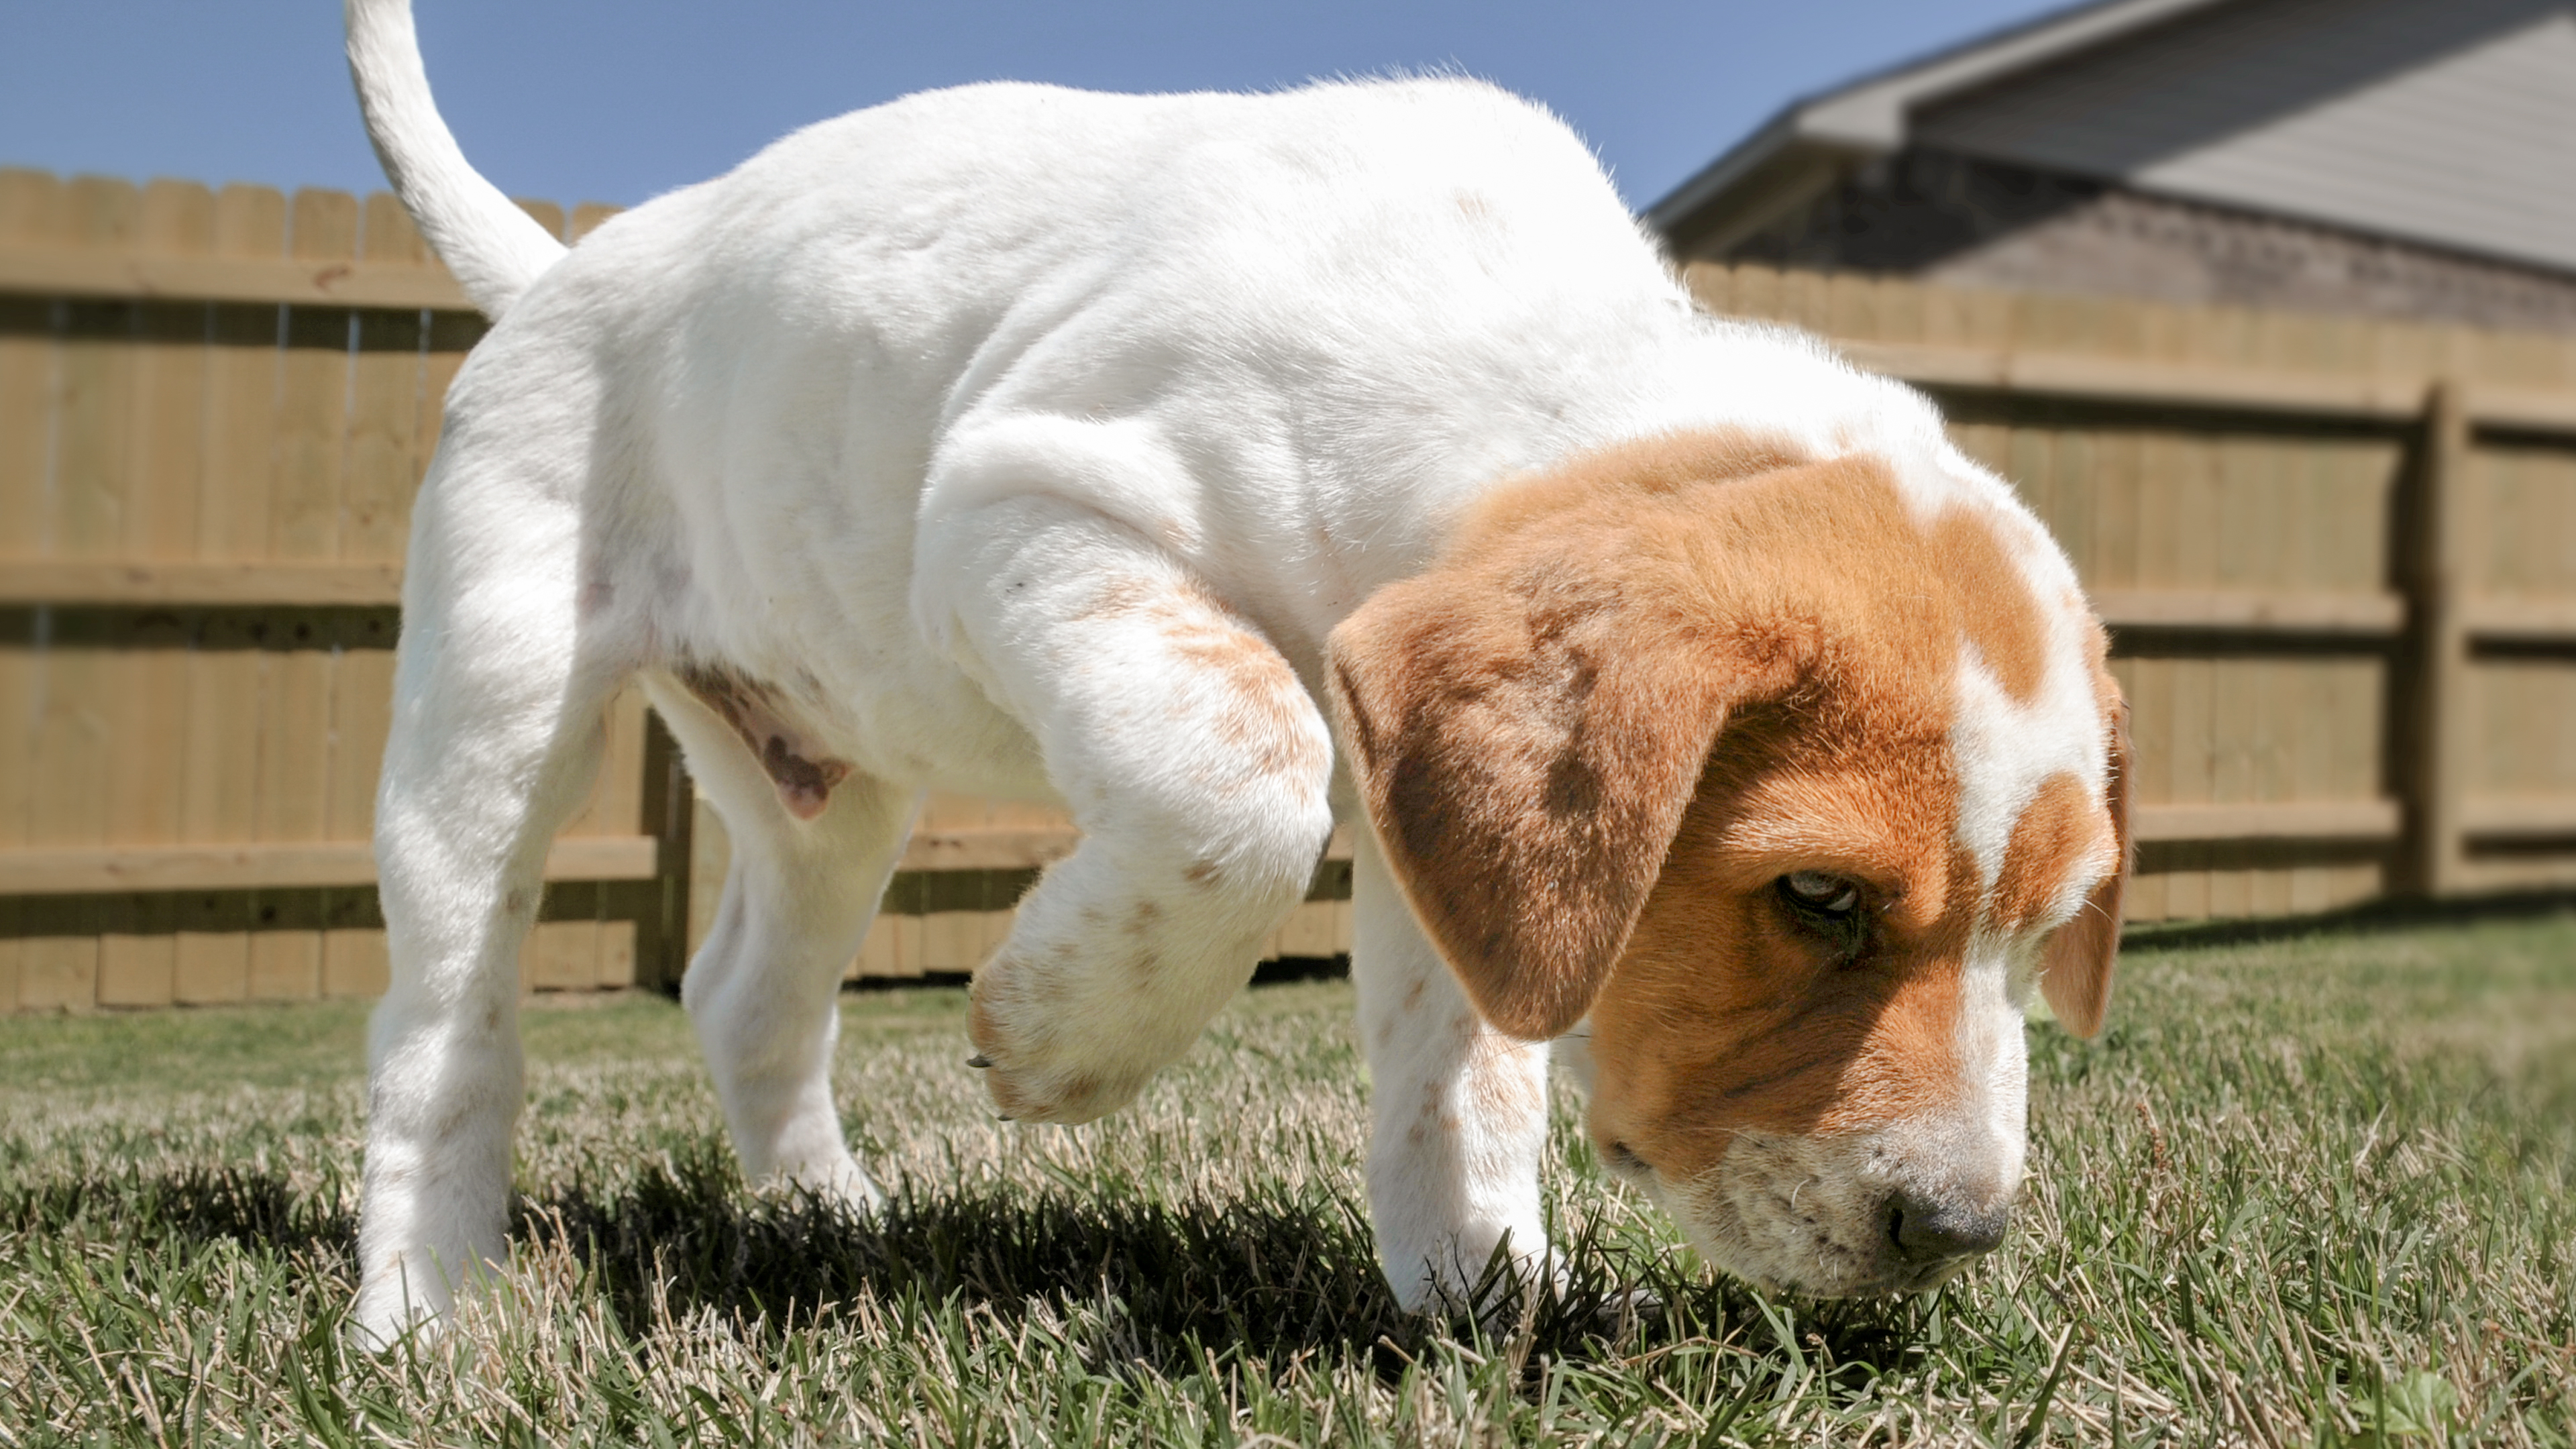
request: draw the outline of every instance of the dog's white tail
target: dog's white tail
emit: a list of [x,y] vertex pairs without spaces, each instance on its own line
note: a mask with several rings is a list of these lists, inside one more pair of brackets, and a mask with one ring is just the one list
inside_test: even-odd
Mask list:
[[397,196],[434,250],[485,315],[496,320],[530,284],[568,250],[471,167],[436,108],[425,73],[408,0],[344,0],[348,58],[369,136]]

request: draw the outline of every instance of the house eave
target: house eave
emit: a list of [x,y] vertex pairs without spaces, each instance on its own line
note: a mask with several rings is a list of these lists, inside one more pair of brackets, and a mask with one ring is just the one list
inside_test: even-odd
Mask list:
[[1853,166],[1904,147],[1911,114],[1919,107],[2031,66],[2229,0],[2107,0],[1997,32],[1795,102],[1645,210],[1643,220],[1676,249],[1706,250],[1748,234],[1831,183]]

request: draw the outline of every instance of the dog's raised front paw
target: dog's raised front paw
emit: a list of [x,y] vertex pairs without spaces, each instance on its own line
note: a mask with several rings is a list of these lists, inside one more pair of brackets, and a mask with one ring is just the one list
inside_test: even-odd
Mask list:
[[1130,1103],[1165,1060],[1159,1055],[1143,1058],[1133,1052],[1137,1037],[1132,1008],[1112,1014],[1115,1003],[1082,1000],[1100,994],[1067,968],[1072,964],[1069,951],[1049,969],[1034,967],[1006,947],[976,972],[970,991],[969,1031],[985,1086],[999,1114],[1009,1120],[1072,1125],[1093,1120]]

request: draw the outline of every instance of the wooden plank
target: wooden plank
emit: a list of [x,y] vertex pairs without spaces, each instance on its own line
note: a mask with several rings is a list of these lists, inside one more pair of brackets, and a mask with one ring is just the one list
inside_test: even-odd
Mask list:
[[323,838],[346,841],[365,840],[372,835],[374,798],[391,721],[394,665],[393,650],[383,647],[360,647],[343,638],[338,658],[332,708],[327,809]]
[[2141,842],[2261,840],[2395,840],[2400,833],[2404,815],[2402,803],[2391,800],[2356,800],[2348,801],[2294,801],[2134,805],[2134,832]]
[[598,945],[595,988],[605,990],[629,988],[637,984],[639,926],[634,920],[604,919],[597,923]]
[[621,692],[604,712],[602,757],[585,801],[566,822],[560,833],[580,836],[636,834],[642,815],[642,794],[645,745],[645,707],[640,690],[631,687]]
[[253,932],[250,937],[248,998],[254,1001],[291,1001],[317,999],[322,993],[322,933],[317,929],[280,929]]
[[2140,589],[2097,590],[2090,597],[2095,610],[2111,627],[2262,633],[2326,634],[2376,638],[2396,636],[2405,624],[2406,601],[2401,594],[2313,593],[2256,589]]
[[172,1005],[175,999],[175,934],[176,914],[167,898],[137,897],[99,901],[98,922],[103,929],[99,942],[98,1006],[115,1008],[151,1008]]
[[[2161,762],[2148,753],[2152,731],[2142,727],[2151,723],[2141,709],[2159,683],[2149,677],[2166,663],[2161,660],[2114,656],[2106,664],[2130,709],[2134,796],[2142,800],[2164,793],[2161,778],[2147,778]],[[2165,883],[2162,875],[2141,873],[2132,878],[2124,905],[2126,919],[2143,922],[2163,919],[2165,903]]]
[[1833,339],[1854,365],[1924,387],[1995,392],[2146,407],[2181,407],[2223,411],[2402,421],[2420,408],[2421,381],[2302,373],[2239,365],[2174,364],[2062,352],[2028,351],[2015,347]]
[[[204,560],[270,560],[269,489],[279,359],[281,311],[273,306],[222,306],[211,310],[208,403],[198,557]],[[216,197],[216,247],[226,257],[277,258],[285,248],[287,218],[285,198],[273,189],[235,185],[225,187]]]
[[[366,842],[313,841],[219,845],[23,847],[0,851],[0,895],[78,894],[101,892],[220,890],[365,885],[376,879],[372,846]],[[657,842],[651,836],[560,838],[550,850],[544,871],[548,880],[584,881],[652,879]]]
[[[273,440],[269,559],[330,560],[337,555],[351,357],[352,318],[346,308],[297,306],[286,309]],[[304,189],[291,202],[290,248],[296,258],[312,262],[346,262],[357,254],[358,208],[353,197],[334,191]]]
[[110,678],[101,704],[112,767],[107,771],[102,842],[118,844],[166,844],[180,840],[190,663],[184,626],[164,616],[129,618],[101,662]]
[[381,264],[343,259],[292,257],[164,255],[140,251],[16,243],[0,246],[0,292],[47,296],[117,299],[179,299],[218,302],[472,312],[473,303],[442,267]]
[[596,985],[599,938],[599,922],[579,919],[543,921],[536,923],[522,949],[522,988],[537,991],[588,990]]
[[138,561],[48,561],[0,560],[0,604],[172,605],[390,606],[400,602],[400,562],[346,564],[249,561],[174,562]]
[[[68,305],[61,339],[52,444],[53,468],[48,515],[39,522],[45,553],[60,557],[113,557],[125,552],[125,533],[132,514],[132,419],[136,356],[133,307],[114,302],[81,302]],[[79,177],[66,188],[66,222],[74,238],[86,246],[130,246],[141,204],[132,185],[99,177]]]
[[176,935],[110,934],[100,937],[97,1005],[110,1008],[149,1008],[171,1006],[175,1001]]
[[1294,957],[1301,958],[1327,957],[1345,953],[1350,949],[1346,922],[1348,901],[1310,901],[1300,903],[1272,937],[1267,948],[1268,958]]
[[2507,796],[2468,797],[2461,802],[2457,817],[2463,831],[2482,836],[2531,835],[2576,835],[2576,795],[2519,795]]
[[[1068,823],[1050,825],[940,826],[926,822],[917,826],[897,869],[909,871],[1008,870],[1041,867],[1070,854],[1080,841],[1080,832]],[[1351,858],[1347,831],[1336,831],[1323,859],[1344,860]]]
[[873,978],[917,978],[923,975],[920,951],[921,918],[882,911],[875,917],[856,957],[845,972],[844,979]]
[[18,1009],[86,1012],[96,1008],[99,959],[99,938],[93,935],[61,937],[39,937],[22,940]]
[[1068,824],[1054,827],[1028,828],[987,828],[917,829],[902,856],[898,869],[911,870],[1019,869],[1045,865],[1070,854],[1080,841],[1080,833]]
[[[63,307],[50,297],[0,295],[0,556],[29,557],[42,551],[58,360],[57,332]],[[60,226],[63,201],[59,184],[48,174],[18,169],[0,169],[0,248],[38,237],[51,244]]]
[[206,893],[178,898],[179,930],[176,943],[176,999],[183,1004],[211,1004],[244,1001],[249,997],[252,913],[248,896],[237,893]]
[[[192,304],[144,303],[137,306],[138,328],[132,345],[138,353],[133,418],[133,510],[120,554],[128,559],[185,560],[197,549],[207,382],[207,307]],[[147,186],[141,195],[138,244],[165,254],[210,254],[215,244],[215,198],[205,187],[160,179]]]
[[[402,559],[425,419],[423,388],[426,330],[418,312],[370,311],[355,316],[347,458],[339,557],[344,562],[398,564]],[[426,247],[397,201],[386,193],[369,196],[362,215],[362,254],[371,264],[429,266]]]
[[380,928],[334,928],[324,931],[323,996],[334,999],[380,997],[389,986],[390,970],[385,931]]
[[18,1010],[25,949],[20,929],[23,913],[21,903],[0,897],[0,1015]]
[[0,851],[25,846],[33,800],[38,732],[35,715],[42,684],[42,658],[35,638],[0,641]]
[[325,837],[331,769],[330,733],[334,658],[325,641],[310,637],[316,626],[310,618],[291,618],[277,622],[279,631],[291,635],[284,648],[259,650],[265,676],[259,725],[258,776],[253,840],[270,843],[319,841]]
[[25,837],[30,848],[96,847],[105,844],[105,803],[114,762],[108,730],[113,661],[108,651],[93,643],[55,643],[38,649],[33,748],[28,756],[31,784]]
[[2499,642],[2560,643],[2576,641],[2576,599],[2554,598],[2489,598],[2464,599],[2459,606],[2461,628],[2474,638]]

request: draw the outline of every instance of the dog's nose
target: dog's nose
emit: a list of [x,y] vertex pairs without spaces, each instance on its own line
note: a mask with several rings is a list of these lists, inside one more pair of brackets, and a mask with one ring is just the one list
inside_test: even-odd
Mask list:
[[1907,1261],[1924,1264],[1975,1256],[1991,1251],[2002,1241],[2010,1220],[2009,1207],[1977,1208],[1964,1203],[1899,1192],[1890,1198],[1885,1217],[1887,1238]]

